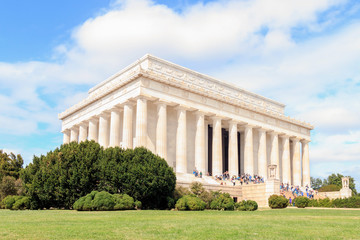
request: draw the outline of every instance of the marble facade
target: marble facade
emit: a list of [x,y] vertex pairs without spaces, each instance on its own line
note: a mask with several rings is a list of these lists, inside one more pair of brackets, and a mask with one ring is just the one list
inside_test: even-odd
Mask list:
[[285,105],[242,89],[236,86],[210,77],[150,55],[146,55],[137,61],[111,77],[90,89],[88,97],[58,115],[62,121],[63,143],[74,141],[94,140],[104,147],[120,146],[126,148],[143,146],[162,157],[178,174],[191,174],[194,168],[205,174],[209,172],[214,176],[227,171],[232,175],[247,173],[252,175],[257,174],[267,179],[268,165],[277,165],[276,178],[282,182],[302,186],[310,185],[309,145],[311,125],[284,115]]

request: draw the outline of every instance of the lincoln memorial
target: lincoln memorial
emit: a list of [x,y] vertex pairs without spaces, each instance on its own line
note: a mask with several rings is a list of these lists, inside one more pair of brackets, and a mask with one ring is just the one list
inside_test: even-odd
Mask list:
[[281,182],[299,186],[310,185],[309,146],[311,125],[284,115],[285,105],[267,98],[245,90],[237,86],[208,76],[150,55],[145,56],[89,90],[87,98],[59,114],[59,118],[62,122],[63,143],[74,141],[94,140],[104,147],[118,146],[128,148],[143,146],[165,159],[177,174],[178,180],[187,175],[191,175],[194,169],[202,172],[204,176],[208,174],[212,176],[219,175],[228,170],[230,176],[242,174],[258,175],[267,180],[269,176],[268,166],[276,166],[274,178]]

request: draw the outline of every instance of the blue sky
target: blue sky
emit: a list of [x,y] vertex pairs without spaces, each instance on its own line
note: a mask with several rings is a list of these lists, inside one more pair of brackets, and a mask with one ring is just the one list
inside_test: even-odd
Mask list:
[[236,84],[243,88],[287,104],[286,114],[315,125],[310,146],[311,176],[324,177],[335,172],[355,177],[360,190],[360,7],[358,1],[334,0],[269,1],[263,0],[244,1],[226,0],[201,1],[91,0],[65,1],[25,0],[15,1],[5,0],[0,2],[0,107],[2,111],[0,118],[0,148],[22,154],[26,163],[32,162],[32,155],[43,154],[61,144],[60,122],[56,115],[86,97],[88,89],[145,54],[149,53],[195,70]]

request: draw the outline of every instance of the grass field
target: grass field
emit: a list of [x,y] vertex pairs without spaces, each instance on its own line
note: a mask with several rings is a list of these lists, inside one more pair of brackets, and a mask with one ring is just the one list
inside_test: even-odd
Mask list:
[[267,209],[254,212],[230,212],[214,211],[192,212],[166,211],[153,211],[147,210],[135,211],[93,212],[81,212],[65,210],[20,211],[0,210],[0,239],[360,239],[360,211],[356,210],[321,209],[291,209],[273,210]]

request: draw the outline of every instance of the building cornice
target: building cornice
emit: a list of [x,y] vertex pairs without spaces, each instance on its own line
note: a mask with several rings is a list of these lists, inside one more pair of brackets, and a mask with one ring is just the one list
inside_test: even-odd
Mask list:
[[142,76],[147,78],[183,89],[206,97],[211,98],[245,109],[262,114],[310,129],[314,127],[308,123],[297,120],[284,115],[283,112],[285,105],[239,88],[228,83],[224,83],[205,75],[155,57],[150,55],[145,56],[96,86],[89,90],[89,96],[85,99],[58,115],[61,120],[94,102],[134,80]]

